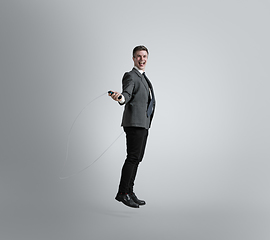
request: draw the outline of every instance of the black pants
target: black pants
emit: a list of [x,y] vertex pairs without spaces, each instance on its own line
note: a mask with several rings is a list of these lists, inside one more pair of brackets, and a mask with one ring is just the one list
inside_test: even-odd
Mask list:
[[118,192],[121,193],[132,193],[133,191],[134,182],[136,177],[138,166],[141,161],[142,161],[144,153],[148,135],[148,130],[144,128],[134,127],[124,127],[124,130],[126,134],[127,154],[127,155],[126,159],[122,168],[122,172]]

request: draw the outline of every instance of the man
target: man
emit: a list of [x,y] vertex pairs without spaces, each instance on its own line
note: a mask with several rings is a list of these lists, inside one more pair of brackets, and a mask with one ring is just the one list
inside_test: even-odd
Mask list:
[[134,183],[136,176],[139,163],[142,161],[148,136],[148,129],[150,128],[154,113],[155,105],[155,99],[152,85],[144,73],[148,57],[148,49],[144,46],[138,46],[133,49],[133,55],[134,67],[131,71],[124,74],[122,81],[122,93],[114,92],[110,92],[109,94],[114,100],[119,102],[120,105],[125,105],[122,121],[122,125],[126,134],[127,156],[123,166],[118,192],[115,199],[130,207],[139,208],[139,205],[144,205],[146,204],[144,200],[139,200],[133,191]]

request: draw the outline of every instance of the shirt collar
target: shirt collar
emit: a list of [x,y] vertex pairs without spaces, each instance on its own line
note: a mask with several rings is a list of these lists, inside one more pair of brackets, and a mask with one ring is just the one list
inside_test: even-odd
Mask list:
[[144,71],[139,69],[138,67],[134,66],[134,68],[140,72],[142,75],[144,72]]

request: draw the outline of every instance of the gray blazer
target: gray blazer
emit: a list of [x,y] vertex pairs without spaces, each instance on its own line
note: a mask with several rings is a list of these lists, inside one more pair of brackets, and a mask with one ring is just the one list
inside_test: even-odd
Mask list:
[[130,72],[126,72],[123,77],[122,82],[122,94],[125,98],[125,102],[121,105],[125,104],[125,108],[123,114],[122,122],[121,126],[126,127],[140,127],[148,129],[150,128],[152,120],[154,114],[154,110],[150,117],[147,117],[147,110],[150,99],[150,94],[149,87],[152,88],[152,85],[149,86],[143,75],[137,70],[134,67]]

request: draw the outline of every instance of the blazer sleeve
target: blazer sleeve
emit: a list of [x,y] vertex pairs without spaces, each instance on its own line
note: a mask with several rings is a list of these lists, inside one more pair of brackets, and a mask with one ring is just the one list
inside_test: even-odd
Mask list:
[[122,105],[126,104],[131,100],[133,92],[135,85],[134,81],[133,81],[131,76],[128,72],[124,74],[122,81],[122,93],[121,93],[124,97],[125,98],[125,102],[120,105]]

